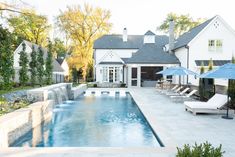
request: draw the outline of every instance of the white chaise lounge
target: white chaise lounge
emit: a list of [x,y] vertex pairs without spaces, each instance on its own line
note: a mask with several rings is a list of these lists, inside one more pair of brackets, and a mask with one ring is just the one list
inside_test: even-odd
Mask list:
[[191,92],[185,95],[174,95],[169,97],[172,98],[174,100],[189,100],[191,96],[197,92],[197,90],[192,90]]
[[168,93],[165,95],[172,96],[176,96],[183,95],[191,88],[186,88],[182,91],[180,91],[173,93]]
[[184,102],[185,106],[185,110],[187,111],[191,111],[195,116],[198,113],[219,113],[219,109],[227,103],[227,96],[225,95],[219,94],[215,94],[211,99],[206,102],[194,102],[186,101]]

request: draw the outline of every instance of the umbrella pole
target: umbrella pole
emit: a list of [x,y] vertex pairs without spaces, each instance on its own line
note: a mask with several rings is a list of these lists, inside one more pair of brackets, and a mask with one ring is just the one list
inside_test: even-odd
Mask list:
[[[229,111],[229,107],[228,105],[227,108],[226,115],[222,116],[223,119],[230,119],[230,120],[234,118],[228,115]],[[227,104],[229,105],[229,96],[227,94]]]

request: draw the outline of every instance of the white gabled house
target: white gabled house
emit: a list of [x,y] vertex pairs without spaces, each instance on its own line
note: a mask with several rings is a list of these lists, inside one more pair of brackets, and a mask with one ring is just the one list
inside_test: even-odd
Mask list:
[[[175,42],[173,51],[176,56],[180,61],[182,66],[187,68],[200,74],[200,68],[202,63],[207,67],[210,59],[212,59],[214,67],[220,66],[231,61],[232,56],[235,51],[235,32],[220,16],[216,16],[206,21],[200,25],[194,28],[180,36]],[[189,75],[188,82],[194,85],[198,85],[199,80]],[[215,80],[216,84],[223,85],[227,85],[227,81],[221,80]],[[181,81],[187,84],[187,78]]]
[[[35,51],[38,51],[39,47],[38,45],[24,40],[16,49],[14,52],[14,62],[13,66],[15,71],[15,77],[14,81],[17,82],[19,82],[19,68],[20,70],[19,61],[20,55],[18,54],[22,51],[23,47],[22,45],[23,43],[24,42],[26,46],[26,50],[25,50],[28,56],[29,62],[31,59],[30,55],[33,47],[34,45]],[[53,58],[53,64],[52,62],[53,68],[53,82],[55,83],[64,82],[64,78],[65,76],[63,68],[60,65],[57,61],[57,60]],[[44,53],[44,57],[43,55],[44,60],[46,60],[47,54],[47,49],[43,48],[42,49]],[[30,75],[30,73],[27,74]]]
[[[129,87],[134,86],[154,86],[156,83],[162,76],[155,73],[170,66],[182,66],[198,73],[200,72],[200,67],[203,61],[204,66],[207,67],[210,59],[212,59],[215,66],[220,66],[230,61],[235,50],[235,34],[232,28],[219,16],[215,16],[185,33],[175,40],[174,37],[174,25],[173,21],[170,22],[169,37],[165,35],[156,35],[150,31],[148,31],[143,35],[128,35],[126,29],[123,30],[123,35],[105,35],[95,41],[94,46],[94,56],[95,80],[100,83],[109,82],[114,83],[125,82]],[[194,76],[181,78],[181,83],[186,84],[198,85],[198,79],[194,78]],[[223,85],[225,81],[221,80],[216,80],[216,83]],[[172,79],[176,84],[179,80],[176,76]]]

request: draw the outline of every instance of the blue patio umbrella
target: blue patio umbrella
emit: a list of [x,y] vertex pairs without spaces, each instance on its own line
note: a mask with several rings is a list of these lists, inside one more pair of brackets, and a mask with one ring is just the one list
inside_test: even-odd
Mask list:
[[[235,79],[235,64],[229,63],[228,63],[218,68],[208,72],[200,75],[199,77],[202,78],[207,78],[222,79]],[[228,112],[229,108],[227,106],[227,112],[226,116],[222,116],[224,117],[222,118],[231,119],[233,118],[228,116]],[[228,103],[229,101],[229,95],[228,97]]]
[[159,72],[155,73],[157,74],[161,74],[166,76],[171,75],[179,75],[177,76],[191,75],[198,76],[198,74],[192,71],[187,69],[188,68],[180,67],[171,67],[169,68],[168,68]]
[[[171,76],[169,75],[176,76],[181,76],[190,75],[194,75],[195,77],[199,75],[198,74],[186,68],[182,67],[170,67],[166,69],[156,73],[157,74],[161,74],[165,76]],[[179,79],[179,83],[180,85],[180,81]]]

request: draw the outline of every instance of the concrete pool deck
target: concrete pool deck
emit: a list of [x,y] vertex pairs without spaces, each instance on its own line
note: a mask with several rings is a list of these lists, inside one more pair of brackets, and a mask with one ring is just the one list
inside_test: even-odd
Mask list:
[[[123,90],[129,91],[150,124],[165,146],[166,147],[159,147],[155,148],[147,147],[139,147],[141,148],[131,147],[122,148],[116,147],[93,147],[89,148],[85,147],[75,147],[65,148],[67,147],[60,148],[56,147],[50,148],[29,148],[25,147],[19,148],[12,148],[0,149],[0,156],[15,157],[23,157],[32,156],[36,157],[43,156],[53,156],[60,157],[64,156],[99,157],[106,157],[110,156],[119,157],[155,157],[153,156],[162,157],[171,157],[175,156],[176,146],[182,147],[182,145],[187,144],[201,143],[207,141],[213,144],[213,146],[219,146],[220,143],[225,152],[224,157],[232,157],[235,152],[235,148],[233,144],[235,140],[235,120],[226,120],[221,118],[221,115],[200,115],[195,116],[190,113],[185,111],[183,103],[174,103],[167,97],[163,95],[158,95],[154,88],[131,88]],[[88,89],[91,90],[104,90],[97,88],[95,89]],[[117,91],[121,89],[114,89]]]

